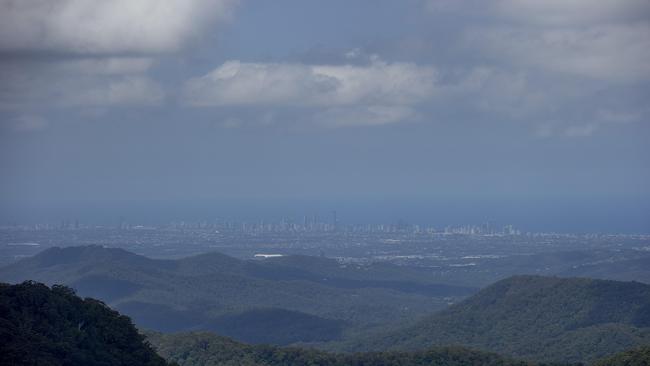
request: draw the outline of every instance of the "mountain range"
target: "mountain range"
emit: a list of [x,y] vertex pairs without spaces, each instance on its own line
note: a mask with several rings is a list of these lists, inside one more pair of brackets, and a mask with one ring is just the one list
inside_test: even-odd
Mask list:
[[0,281],[12,283],[33,280],[49,284],[63,284],[72,287],[81,295],[99,299],[132,318],[139,327],[161,331],[211,330],[246,342],[282,344],[337,340],[347,332],[390,323],[398,324],[432,312],[475,292],[474,288],[438,284],[428,279],[426,271],[386,264],[362,265],[343,264],[331,259],[316,257],[294,256],[244,261],[218,253],[212,253],[176,260],[154,260],[119,249],[96,246],[84,246],[49,249],[0,269]]
[[[493,352],[517,359],[539,362],[590,362],[631,348],[650,344],[650,285],[636,282],[526,275],[509,277],[477,291],[473,288],[440,284],[433,281],[424,269],[385,264],[357,265],[320,257],[290,256],[260,260],[239,260],[216,252],[177,260],[154,260],[119,249],[86,246],[82,247],[53,248],[0,269],[0,281],[18,283],[27,280],[69,285],[81,295],[98,298],[113,308],[131,317],[139,328],[162,332],[185,332],[208,331],[252,344],[299,345],[320,348],[335,352],[388,351],[400,354],[442,347],[462,346],[484,352]],[[157,339],[170,339],[171,335],[159,335]]]

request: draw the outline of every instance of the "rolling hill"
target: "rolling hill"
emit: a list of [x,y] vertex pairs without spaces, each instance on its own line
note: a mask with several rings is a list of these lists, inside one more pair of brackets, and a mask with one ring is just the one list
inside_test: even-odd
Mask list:
[[[154,260],[122,250],[92,246],[53,248],[0,269],[0,280],[12,283],[33,280],[51,284],[64,284],[75,288],[80,295],[98,298],[132,318],[138,326],[161,331],[210,330],[245,341],[284,344],[338,339],[347,331],[393,322],[407,321],[445,307],[449,303],[475,292],[472,288],[442,285],[427,279],[426,272],[389,265],[350,266],[330,259],[309,257],[285,257],[256,261],[243,261],[217,253],[212,253],[176,260]],[[276,332],[267,332],[272,326]],[[269,318],[283,321],[270,322]]]
[[309,365],[330,366],[421,366],[461,366],[480,365],[497,366],[534,365],[529,363],[514,360],[491,353],[476,351],[458,347],[433,348],[425,351],[407,352],[382,352],[351,354],[337,354],[302,348],[285,348],[263,345],[248,345],[210,333],[190,333],[168,334],[148,332],[146,337],[139,333],[128,318],[109,308],[103,303],[92,298],[81,299],[68,287],[56,285],[51,288],[36,282],[26,282],[16,285],[0,284],[0,366],[51,365],[168,366],[163,357],[168,359],[169,365],[202,366],[295,366]]
[[514,357],[542,361],[587,362],[642,344],[650,344],[650,285],[638,283],[574,278],[561,278],[534,276],[516,276],[498,282],[482,290],[478,294],[403,329],[383,334],[376,334],[346,345],[347,349],[357,350],[380,349],[407,350],[423,349],[431,346],[458,345],[500,353]]

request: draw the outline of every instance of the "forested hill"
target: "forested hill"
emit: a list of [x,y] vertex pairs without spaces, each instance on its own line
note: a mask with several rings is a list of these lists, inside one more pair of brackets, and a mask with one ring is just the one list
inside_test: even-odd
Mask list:
[[[25,366],[29,365],[62,366],[66,365],[103,366],[127,365],[166,366],[165,357],[173,366],[177,363],[183,366],[276,366],[318,365],[323,366],[416,366],[420,365],[439,366],[492,365],[496,366],[521,365],[537,365],[532,361],[519,361],[493,353],[458,347],[440,346],[411,352],[395,351],[343,354],[328,353],[312,349],[243,344],[211,333],[190,333],[172,334],[150,333],[146,337],[155,347],[157,354],[138,332],[128,318],[117,313],[99,301],[92,299],[81,299],[69,288],[62,286],[48,287],[42,284],[28,282],[16,285],[0,284],[0,365]],[[597,366],[649,366],[648,346],[620,353],[597,362]],[[570,351],[571,344],[565,348]]]
[[493,353],[481,352],[458,347],[434,348],[425,351],[409,352],[387,352],[344,354],[327,353],[311,349],[291,348],[243,344],[209,333],[159,334],[160,333],[149,334],[148,338],[162,356],[183,366],[228,366],[232,365],[249,366],[302,366],[307,365],[330,366],[468,366],[531,366],[535,364],[512,360]]
[[297,342],[318,342],[338,339],[347,331],[392,322],[396,324],[429,314],[473,293],[475,289],[437,284],[426,270],[385,264],[359,265],[346,265],[331,259],[315,257],[293,256],[263,260],[241,260],[218,253],[212,253],[176,260],[154,260],[120,249],[97,246],[85,246],[49,249],[0,269],[0,281],[14,283],[31,280],[52,284],[64,284],[73,288],[81,295],[99,299],[131,318],[139,327],[166,332],[193,330],[209,330],[246,342],[285,345]]
[[500,353],[515,357],[543,361],[591,361],[633,347],[650,343],[650,286],[640,283],[585,279],[570,279],[534,276],[518,276],[500,281],[462,302],[427,318],[415,325],[386,334],[380,334],[348,345],[349,349],[394,349],[405,350],[422,349],[435,345],[461,345]]
[[650,345],[649,345],[618,353],[614,355],[598,361],[593,366],[650,366]]
[[28,282],[16,285],[0,284],[0,365],[13,366],[32,365],[55,366],[59,365],[162,366],[168,365],[144,340],[128,318],[110,309],[99,301],[92,299],[82,299],[76,296],[71,289],[61,286],[48,287],[42,284]]

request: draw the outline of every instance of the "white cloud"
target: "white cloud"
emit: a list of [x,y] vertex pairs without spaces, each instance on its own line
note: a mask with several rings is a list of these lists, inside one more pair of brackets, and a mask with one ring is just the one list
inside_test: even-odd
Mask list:
[[244,63],[237,61],[226,62],[205,76],[192,79],[185,84],[183,97],[186,104],[194,106],[254,106],[277,107],[312,108],[316,110],[311,121],[319,125],[337,126],[360,125],[378,125],[399,122],[415,116],[415,107],[435,95],[437,86],[437,73],[434,67],[406,63],[387,63],[376,59],[364,66],[350,65],[311,65],[291,63]]
[[0,0],[0,50],[7,52],[53,51],[59,53],[99,54],[140,53],[154,53],[174,51],[181,47],[187,40],[198,35],[207,26],[228,18],[237,2],[236,0],[120,0],[102,1],[80,0]]
[[320,65],[260,63],[242,63],[235,60],[223,64],[207,75],[190,80],[186,83],[184,91],[185,102],[197,106],[264,105],[315,106],[338,106],[362,104],[367,105],[414,105],[434,94],[436,85],[436,72],[434,68],[407,63],[393,63],[375,62],[365,66],[339,65],[334,66]]

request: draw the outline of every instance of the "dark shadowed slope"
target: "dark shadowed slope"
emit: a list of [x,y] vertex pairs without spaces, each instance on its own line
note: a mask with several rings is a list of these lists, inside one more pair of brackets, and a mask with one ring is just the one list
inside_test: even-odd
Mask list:
[[128,318],[120,315],[97,300],[89,299],[83,300],[75,295],[70,288],[55,286],[51,289],[44,285],[35,283],[24,283],[17,285],[0,284],[0,364],[9,366],[34,365],[122,365],[163,366],[167,363],[147,344]]
[[348,345],[348,349],[421,349],[435,345],[462,345],[534,360],[589,361],[638,345],[650,343],[650,286],[641,283],[583,279],[568,279],[531,276],[516,276],[496,283],[464,301],[421,321],[416,325],[386,334],[382,334]]
[[[51,284],[59,283],[68,285],[78,290],[80,294],[99,298],[118,310],[132,317],[138,326],[164,331],[177,331],[198,329],[211,330],[249,342],[266,342],[285,344],[300,341],[326,341],[339,338],[347,329],[370,326],[376,324],[409,320],[445,307],[448,302],[465,296],[474,290],[468,288],[438,285],[417,270],[388,265],[347,266],[330,259],[307,257],[291,257],[260,261],[243,261],[217,253],[213,253],[177,260],[153,260],[118,249],[89,246],[84,247],[54,248],[0,269],[0,280],[16,283],[25,280],[35,280]],[[255,321],[262,312],[275,318],[264,322]],[[270,333],[265,329],[275,326],[277,331]]]
[[650,366],[650,345],[646,346],[640,347],[626,351],[621,352],[609,357],[605,358],[594,363],[594,366]]

